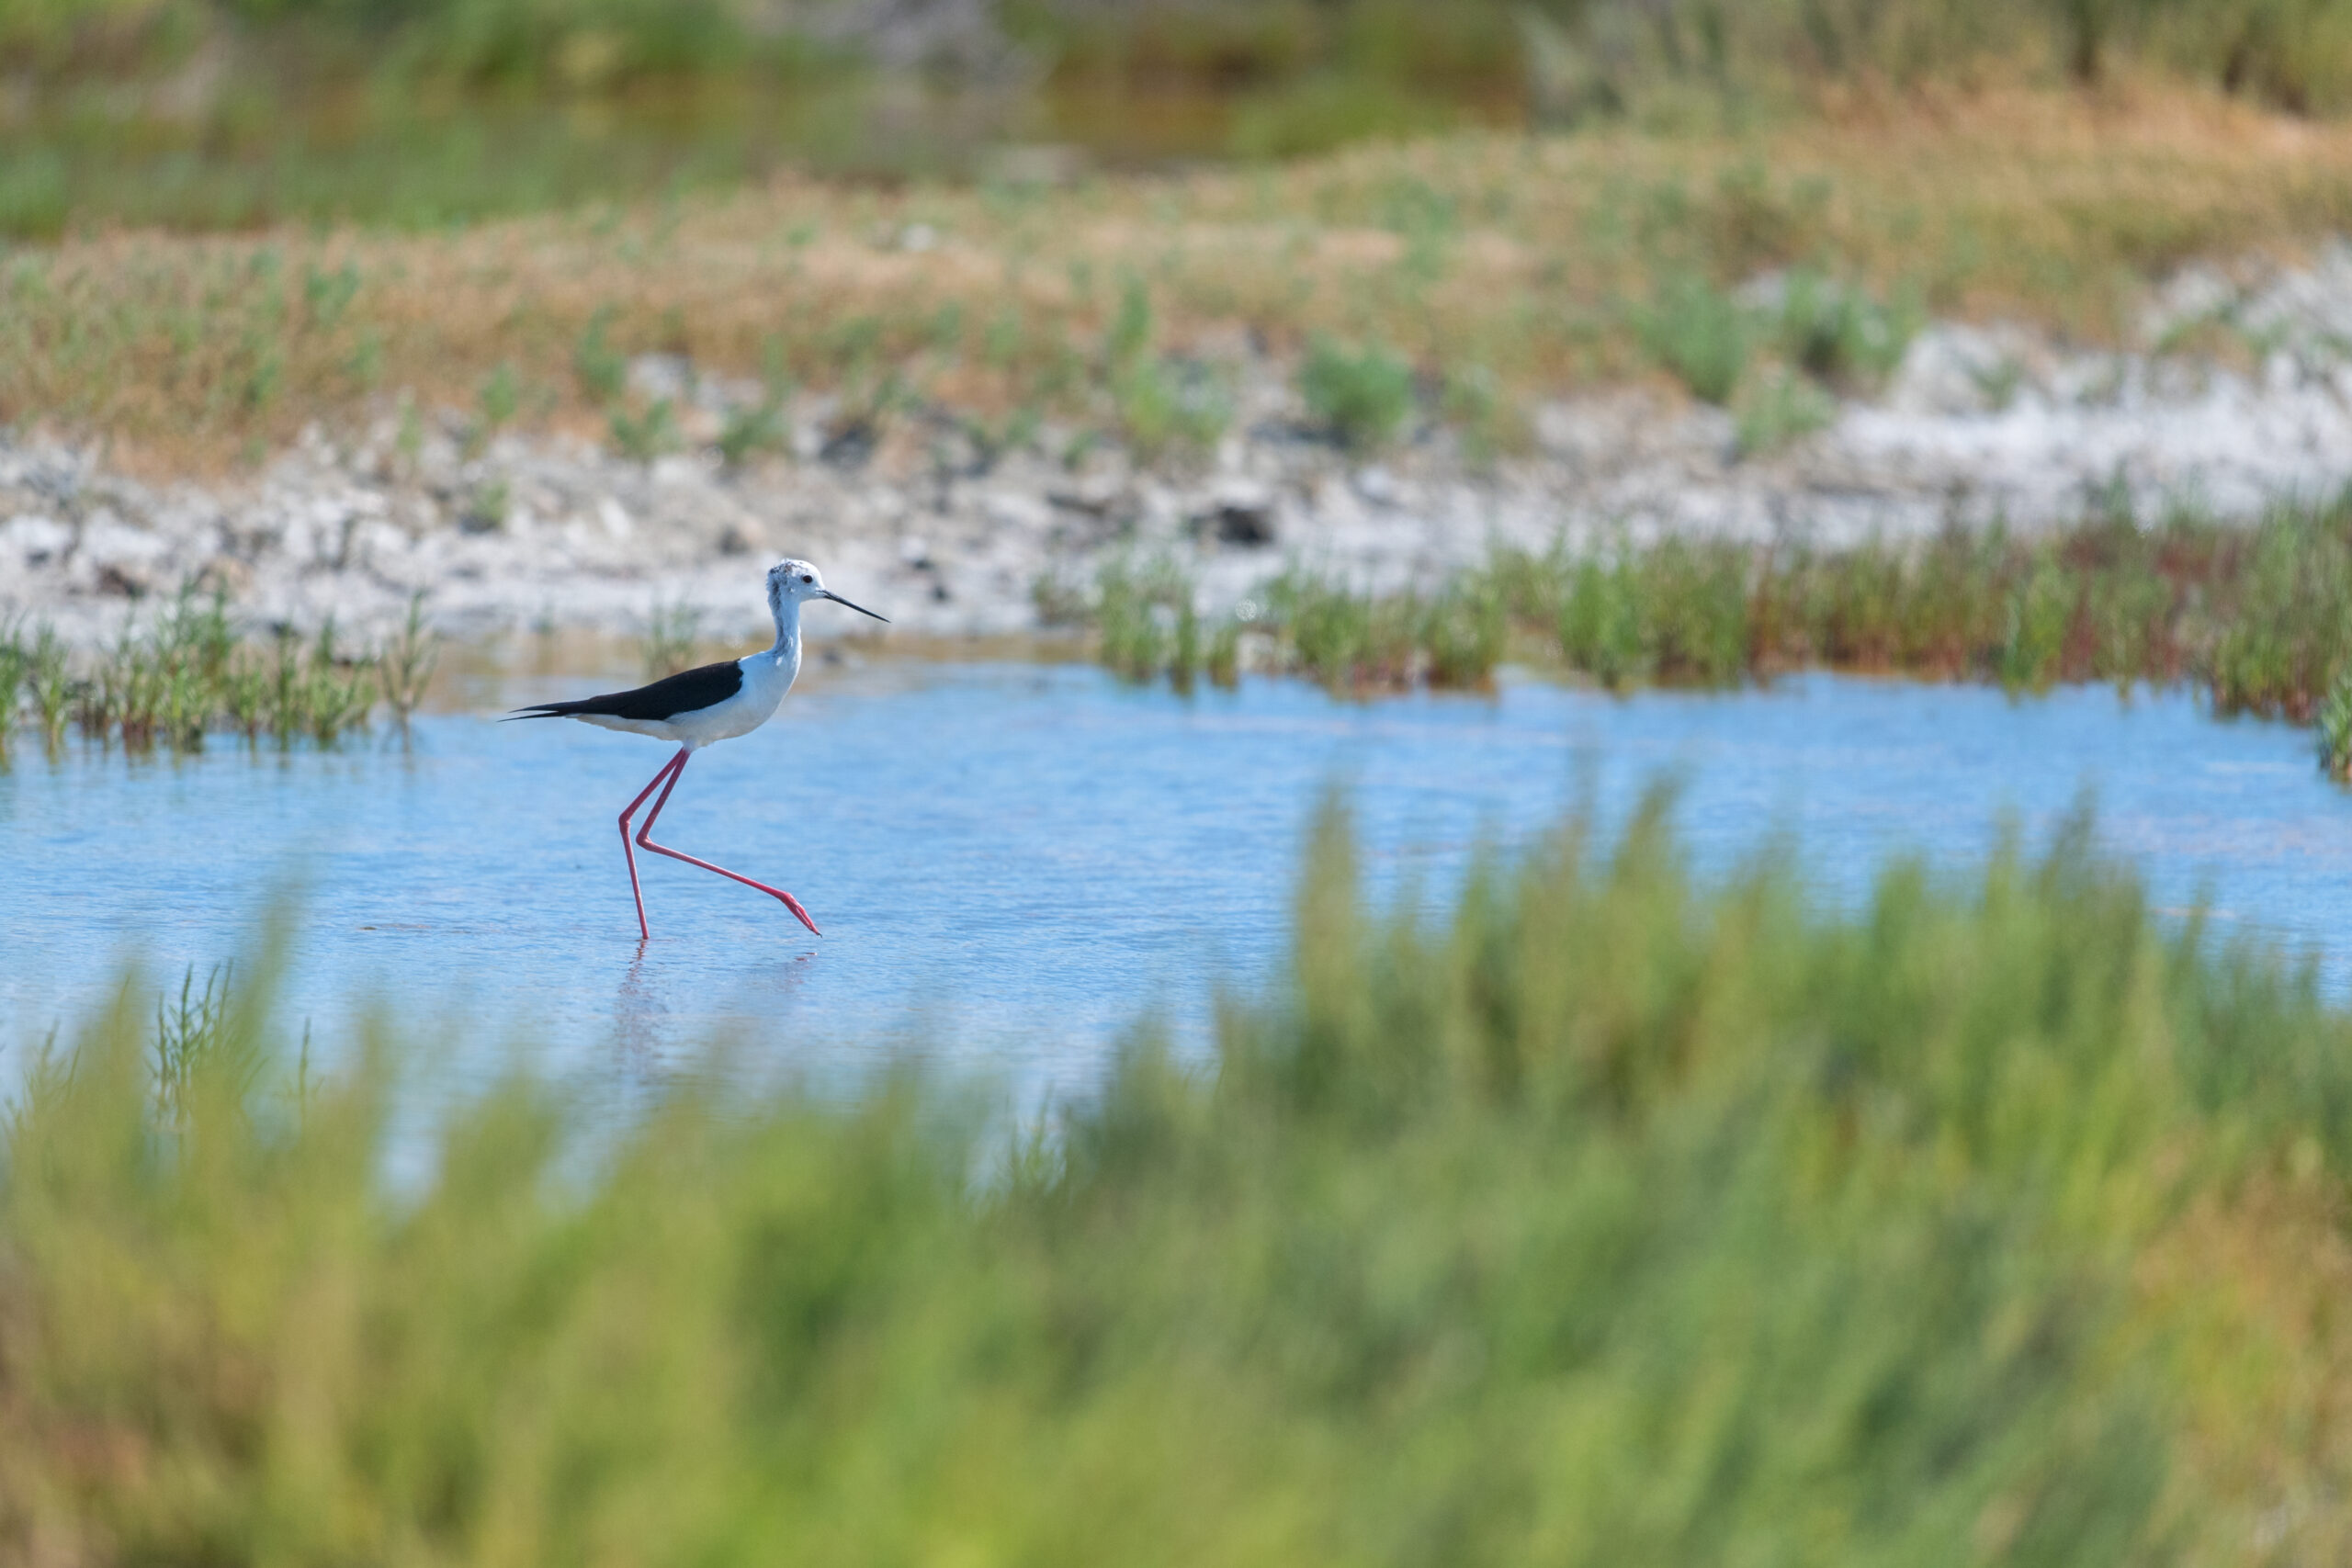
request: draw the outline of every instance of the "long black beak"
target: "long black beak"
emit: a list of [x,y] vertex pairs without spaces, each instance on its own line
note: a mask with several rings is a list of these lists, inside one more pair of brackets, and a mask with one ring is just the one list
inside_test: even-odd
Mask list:
[[828,589],[820,589],[818,593],[823,598],[839,604],[888,625],[888,618],[854,604]]

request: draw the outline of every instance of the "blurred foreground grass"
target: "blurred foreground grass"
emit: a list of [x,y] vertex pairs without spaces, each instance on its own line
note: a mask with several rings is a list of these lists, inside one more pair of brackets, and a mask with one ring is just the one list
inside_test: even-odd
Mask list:
[[955,1086],[887,1074],[854,1102],[686,1087],[582,1163],[583,1126],[558,1089],[523,1081],[449,1117],[431,1178],[397,1190],[383,1177],[402,1042],[381,1032],[337,1075],[294,1077],[260,983],[167,1014],[157,1047],[132,988],[33,1070],[0,1139],[0,1541],[17,1560],[58,1562],[589,1562],[2115,1563],[2335,1562],[2348,1546],[2343,1176],[2352,1166],[2352,1021],[2293,974],[2153,920],[2136,887],[2069,831],[2039,861],[2007,852],[1964,885],[1898,866],[1852,914],[1822,913],[1783,859],[1696,890],[1656,804],[1611,847],[1569,829],[1519,864],[1489,863],[1436,926],[1375,915],[1359,893],[1344,817],[1326,816],[1301,883],[1294,977],[1223,1012],[1214,1064],[1182,1066],[1142,1035],[1094,1098],[1023,1134]]

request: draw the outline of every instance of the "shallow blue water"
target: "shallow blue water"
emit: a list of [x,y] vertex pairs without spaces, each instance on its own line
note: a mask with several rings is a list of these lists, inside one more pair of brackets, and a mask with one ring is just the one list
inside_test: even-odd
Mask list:
[[493,724],[498,708],[595,683],[516,683],[480,694],[482,715],[422,719],[406,747],[380,735],[327,752],[215,746],[198,757],[140,759],[73,746],[55,762],[23,746],[0,779],[0,869],[8,939],[0,948],[0,1035],[12,1048],[88,1014],[137,955],[155,976],[232,958],[274,897],[300,890],[287,1008],[331,1050],[357,995],[371,996],[426,1038],[456,1032],[474,1043],[433,1063],[434,1083],[462,1095],[508,1067],[507,1043],[591,1097],[628,1096],[695,1064],[715,1034],[741,1041],[742,1060],[820,1077],[905,1051],[995,1073],[1030,1091],[1083,1087],[1121,1030],[1156,1008],[1197,1043],[1217,984],[1258,985],[1280,965],[1301,833],[1327,784],[1352,793],[1376,886],[1442,901],[1480,840],[1518,842],[1586,800],[1608,828],[1660,776],[1682,781],[1678,817],[1702,869],[1719,872],[1777,834],[1793,837],[1826,899],[1859,897],[1888,854],[1911,850],[1956,866],[1983,855],[2006,812],[2038,839],[2089,789],[2106,843],[2141,866],[2164,909],[2210,898],[2218,928],[2316,952],[2330,987],[2352,989],[2352,797],[2319,777],[2305,733],[2272,724],[2211,722],[2188,698],[2079,690],[2015,703],[1990,690],[1815,678],[1734,694],[1648,694],[1624,699],[1516,681],[1497,695],[1338,704],[1310,686],[1270,681],[1185,699],[1069,666],[880,664],[809,682],[766,729],[697,756],[662,821],[662,840],[795,891],[827,932],[811,939],[772,900],[684,865],[640,856],[654,939],[640,952],[613,818],[669,754],[659,743],[564,723]]

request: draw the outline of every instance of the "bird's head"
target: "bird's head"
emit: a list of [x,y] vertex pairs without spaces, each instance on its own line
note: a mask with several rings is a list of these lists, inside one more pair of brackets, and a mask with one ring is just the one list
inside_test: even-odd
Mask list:
[[845,599],[825,588],[820,573],[813,564],[797,558],[786,558],[768,570],[765,588],[772,612],[781,616],[786,604],[816,600],[831,601],[886,623],[888,619]]

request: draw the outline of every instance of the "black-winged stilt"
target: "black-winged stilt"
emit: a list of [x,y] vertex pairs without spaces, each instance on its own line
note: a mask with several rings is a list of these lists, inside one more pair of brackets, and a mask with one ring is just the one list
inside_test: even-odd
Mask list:
[[823,586],[818,569],[807,561],[786,558],[767,571],[765,591],[777,634],[774,647],[757,654],[682,671],[633,690],[514,710],[511,718],[570,716],[604,728],[650,735],[680,743],[680,750],[619,816],[619,826],[643,941],[650,938],[631,845],[630,818],[658,786],[662,792],[634,838],[634,844],[731,879],[779,899],[813,934],[821,934],[804,908],[787,892],[650,840],[652,828],[695,750],[750,732],[771,717],[794,682],[801,665],[800,607],[804,602],[827,599],[887,623],[888,618],[842,598]]

